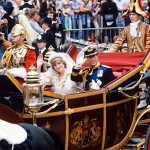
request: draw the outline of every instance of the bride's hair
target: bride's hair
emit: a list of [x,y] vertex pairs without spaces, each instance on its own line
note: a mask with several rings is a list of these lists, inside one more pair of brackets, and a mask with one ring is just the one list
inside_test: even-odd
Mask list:
[[[48,62],[49,66],[52,66],[49,68],[53,69],[50,71],[55,71],[53,65],[54,67],[54,61],[53,60],[57,60],[58,62],[58,59],[55,58],[59,58],[60,63],[61,62],[64,64],[68,71],[72,71],[73,66],[75,66],[75,63],[73,59],[66,53],[55,53],[57,52],[53,53],[53,54],[49,56]],[[56,65],[56,61],[55,62]]]
[[58,57],[54,58],[51,62],[52,67],[54,70],[54,64],[55,66],[58,61],[63,64],[64,64],[65,68],[67,68],[67,64],[66,63],[62,58]]

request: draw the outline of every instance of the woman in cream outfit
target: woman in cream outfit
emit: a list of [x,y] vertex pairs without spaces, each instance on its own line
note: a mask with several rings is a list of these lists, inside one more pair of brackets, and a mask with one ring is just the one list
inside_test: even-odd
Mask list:
[[[48,63],[49,62],[51,67],[44,73],[42,73],[40,74],[41,82],[44,86],[44,87],[47,85],[52,85],[54,89],[54,92],[60,94],[64,95],[76,93],[80,91],[82,86],[81,84],[76,83],[72,81],[71,82],[70,76],[72,71],[72,67],[76,64],[75,63],[69,55],[65,53],[55,53],[51,55],[50,55],[49,59]],[[39,55],[37,62],[37,71],[40,72],[39,70],[43,63],[42,55]]]

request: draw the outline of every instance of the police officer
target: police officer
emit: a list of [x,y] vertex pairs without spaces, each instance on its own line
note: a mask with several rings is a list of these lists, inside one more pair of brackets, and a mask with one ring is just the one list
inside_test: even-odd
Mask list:
[[[98,54],[96,48],[89,46],[88,46],[81,50],[81,51],[78,55],[76,61],[76,66],[74,67],[73,68],[71,76],[71,80],[77,82],[83,82],[84,89],[87,90],[97,90],[99,89],[114,79],[114,76],[111,68],[107,66],[101,65],[98,59]],[[90,66],[89,68],[83,69],[82,66],[83,65],[86,60],[88,62]]]
[[42,33],[38,35],[37,42],[38,47],[39,51],[38,54],[42,54],[43,55],[43,59],[45,55],[48,51],[48,49],[46,47],[47,42],[46,41],[46,37],[44,33]]
[[[45,33],[41,33],[41,35],[40,33],[37,39],[38,53],[38,57],[42,57],[44,61],[45,55],[48,51],[48,48],[46,48],[46,44],[47,44],[46,40]],[[44,72],[44,66],[42,65],[40,72]]]

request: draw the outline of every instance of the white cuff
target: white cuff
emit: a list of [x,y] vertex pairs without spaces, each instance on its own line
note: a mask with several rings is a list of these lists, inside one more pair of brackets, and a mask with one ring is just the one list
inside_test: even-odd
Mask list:
[[73,67],[76,69],[78,69],[82,68],[82,65],[77,64]]

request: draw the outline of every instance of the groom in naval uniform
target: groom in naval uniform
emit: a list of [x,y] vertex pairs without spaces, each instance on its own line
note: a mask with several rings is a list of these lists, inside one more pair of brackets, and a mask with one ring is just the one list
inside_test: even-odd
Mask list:
[[[78,55],[76,60],[76,64],[73,68],[71,76],[71,80],[77,82],[82,82],[85,90],[97,90],[99,89],[114,79],[114,76],[111,68],[107,66],[101,65],[98,59],[98,54],[96,48],[89,46],[88,46],[81,50],[81,51]],[[82,66],[86,60],[89,63],[90,67],[85,69],[83,68],[82,67]]]

